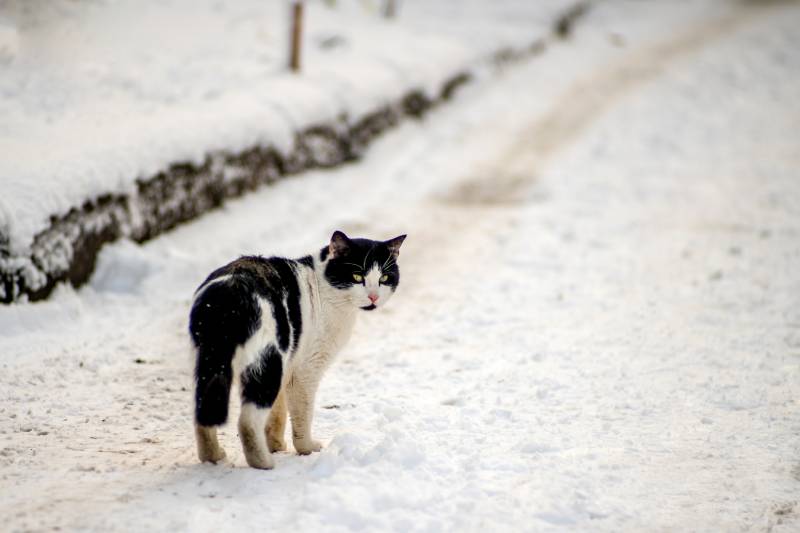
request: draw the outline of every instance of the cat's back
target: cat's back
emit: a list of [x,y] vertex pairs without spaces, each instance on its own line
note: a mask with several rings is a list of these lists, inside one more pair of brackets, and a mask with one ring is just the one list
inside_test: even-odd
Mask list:
[[275,296],[290,296],[298,284],[298,262],[293,260],[280,257],[243,256],[212,272],[197,289],[194,297],[195,301],[209,298],[209,293],[230,293],[271,298]]
[[227,336],[235,344],[243,343],[261,322],[264,306],[269,305],[276,320],[282,350],[286,350],[290,344],[296,344],[301,329],[300,294],[298,279],[299,264],[295,261],[279,257],[243,256],[212,272],[196,291],[190,317],[190,333],[197,344],[209,336]]

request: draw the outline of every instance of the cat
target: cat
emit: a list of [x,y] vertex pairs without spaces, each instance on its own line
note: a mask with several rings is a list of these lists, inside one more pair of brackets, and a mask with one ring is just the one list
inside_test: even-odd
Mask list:
[[218,442],[215,428],[227,422],[230,391],[233,383],[238,381],[242,404],[238,427],[246,462],[253,468],[268,469],[275,467],[270,453],[287,449],[284,439],[287,407],[291,418],[294,449],[301,455],[321,450],[321,444],[310,435],[316,389],[323,374],[334,356],[349,340],[359,310],[370,311],[385,305],[398,287],[400,275],[397,260],[405,234],[384,242],[350,237],[337,230],[320,252],[294,260],[277,257],[244,256],[212,272],[195,292],[189,320],[189,332],[196,354],[195,379],[195,432],[199,461],[217,463],[226,457]]

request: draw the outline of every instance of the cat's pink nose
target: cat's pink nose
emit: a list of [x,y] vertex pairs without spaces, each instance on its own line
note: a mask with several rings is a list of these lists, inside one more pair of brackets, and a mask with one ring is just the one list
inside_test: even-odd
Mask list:
[[368,293],[368,297],[373,304],[379,299],[379,297],[378,295],[374,293],[370,293],[369,295]]

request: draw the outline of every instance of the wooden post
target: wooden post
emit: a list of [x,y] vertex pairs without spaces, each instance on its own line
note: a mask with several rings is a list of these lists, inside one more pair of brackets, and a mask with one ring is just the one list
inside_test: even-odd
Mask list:
[[289,65],[291,70],[295,72],[300,72],[300,66],[301,47],[302,35],[303,0],[291,0],[291,24],[290,47],[290,58]]
[[396,14],[397,8],[397,0],[385,0],[384,9],[384,16],[387,18],[394,18]]

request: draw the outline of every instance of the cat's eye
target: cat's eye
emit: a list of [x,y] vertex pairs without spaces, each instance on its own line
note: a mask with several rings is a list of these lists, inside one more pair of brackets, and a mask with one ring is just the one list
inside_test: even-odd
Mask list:
[[382,283],[385,283],[387,280],[388,282],[389,276],[385,274],[382,276],[381,277],[379,281]]
[[357,282],[361,283],[363,280],[364,279],[362,275],[354,273],[353,275],[353,279]]

